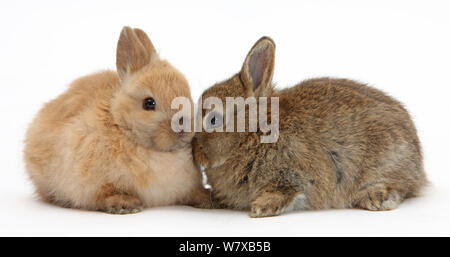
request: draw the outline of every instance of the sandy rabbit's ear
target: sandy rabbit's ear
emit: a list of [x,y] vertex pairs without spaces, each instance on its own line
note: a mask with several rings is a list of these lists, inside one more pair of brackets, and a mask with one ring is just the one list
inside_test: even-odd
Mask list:
[[241,78],[247,90],[249,96],[254,96],[259,97],[271,95],[272,89],[271,85],[274,69],[275,43],[270,37],[263,37],[257,41],[248,54],[243,65],[241,72]]
[[137,71],[149,63],[153,58],[159,58],[157,54],[153,45],[148,37],[145,32],[139,29],[132,29],[129,27],[124,27],[121,32],[117,47],[116,59],[116,63],[117,71],[119,75],[120,79],[122,79],[127,76],[127,75]]

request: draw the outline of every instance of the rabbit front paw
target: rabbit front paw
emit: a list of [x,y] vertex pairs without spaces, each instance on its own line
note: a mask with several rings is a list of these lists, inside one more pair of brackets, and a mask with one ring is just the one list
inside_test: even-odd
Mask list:
[[118,195],[113,195],[105,198],[104,202],[104,206],[100,209],[107,213],[114,214],[128,214],[137,213],[143,210],[143,206],[140,200],[136,197],[128,195],[122,194],[116,194]]
[[286,205],[286,198],[283,194],[275,193],[266,193],[256,199],[251,205],[251,210],[249,216],[253,218],[260,217],[264,217],[275,216],[279,215],[284,212]]

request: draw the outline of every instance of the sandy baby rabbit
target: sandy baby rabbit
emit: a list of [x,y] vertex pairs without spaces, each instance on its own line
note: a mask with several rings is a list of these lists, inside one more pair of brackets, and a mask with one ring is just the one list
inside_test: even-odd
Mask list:
[[[276,97],[279,103],[279,137],[275,143],[261,143],[262,131],[234,133],[206,132],[197,133],[193,142],[195,160],[204,167],[213,191],[213,203],[218,206],[250,211],[250,217],[274,216],[290,210],[336,208],[359,208],[377,211],[394,209],[406,198],[417,196],[420,190],[426,183],[426,177],[423,170],[421,150],[415,127],[407,111],[399,102],[376,89],[350,80],[326,78],[310,79],[288,89],[276,90],[272,84],[275,44],[270,38],[263,37],[253,46],[245,60],[241,71],[229,79],[213,86],[203,93],[202,98],[219,97],[225,104],[225,97]],[[238,118],[226,119],[226,114],[210,109],[203,112],[203,123],[212,127]],[[266,116],[270,117],[271,108]]]
[[166,61],[159,58],[150,40],[142,30],[124,27],[118,40],[116,61],[117,71],[105,71],[83,77],[73,82],[68,90],[57,98],[44,106],[31,124],[26,135],[24,155],[26,163],[26,169],[40,196],[47,201],[63,206],[116,213],[134,213],[145,207],[162,205],[194,203],[201,192],[201,180],[200,173],[194,165],[192,157],[191,144],[193,133],[174,132],[171,127],[171,119],[176,110],[171,110],[171,100],[179,96],[191,99],[189,86],[184,76]]

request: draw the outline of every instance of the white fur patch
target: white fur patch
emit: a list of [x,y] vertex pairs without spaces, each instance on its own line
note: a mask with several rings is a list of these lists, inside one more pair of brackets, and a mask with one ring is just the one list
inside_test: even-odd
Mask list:
[[200,169],[202,174],[202,183],[203,187],[207,190],[211,190],[212,192],[212,187],[208,182],[207,176],[205,171],[205,167],[201,166],[200,165]]

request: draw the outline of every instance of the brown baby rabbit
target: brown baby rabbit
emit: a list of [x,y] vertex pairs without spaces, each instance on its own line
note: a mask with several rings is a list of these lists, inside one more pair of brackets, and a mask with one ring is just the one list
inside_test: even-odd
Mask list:
[[171,100],[180,96],[191,99],[189,86],[184,76],[166,61],[159,58],[150,40],[142,30],[123,27],[117,46],[117,73],[113,71],[105,71],[83,77],[73,82],[68,90],[57,98],[44,106],[31,124],[26,135],[24,155],[26,164],[26,169],[40,196],[47,201],[66,207],[89,209],[121,214],[138,212],[144,207],[177,204],[187,204],[194,203],[199,195],[202,195],[201,174],[193,163],[191,144],[193,133],[175,132],[171,129],[171,118],[175,111],[171,109]]
[[[213,86],[203,93],[202,98],[216,97],[225,102],[225,97],[276,97],[279,102],[279,134],[277,142],[262,144],[260,135],[268,134],[259,129],[255,132],[246,131],[239,133],[201,132],[196,134],[193,142],[194,158],[204,168],[213,189],[213,204],[217,206],[250,211],[250,217],[274,216],[292,210],[306,210],[330,208],[359,208],[377,211],[394,209],[406,198],[417,196],[420,190],[427,182],[423,168],[421,150],[415,127],[408,113],[400,103],[377,89],[346,79],[319,78],[305,81],[291,88],[276,90],[272,85],[275,45],[271,38],[263,37],[251,49],[240,72],[229,79]],[[203,114],[203,124],[225,122],[226,114],[206,110]],[[232,119],[237,120],[236,111]],[[272,109],[268,109],[268,118]]]

